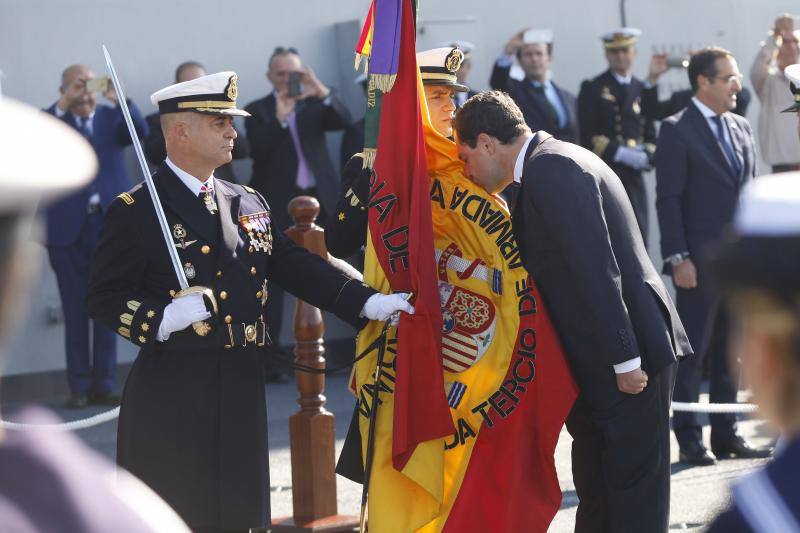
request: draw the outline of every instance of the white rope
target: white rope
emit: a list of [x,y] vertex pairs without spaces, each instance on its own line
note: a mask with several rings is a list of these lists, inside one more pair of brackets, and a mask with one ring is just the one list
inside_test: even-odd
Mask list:
[[0,420],[0,427],[12,430],[42,430],[65,431],[71,431],[88,428],[94,426],[116,419],[119,415],[120,408],[117,407],[108,411],[83,419],[68,422],[60,424],[26,424],[11,422]]
[[729,404],[715,403],[699,403],[677,402],[672,402],[671,406],[673,411],[704,413],[752,413],[757,411],[758,407],[754,404],[736,403]]

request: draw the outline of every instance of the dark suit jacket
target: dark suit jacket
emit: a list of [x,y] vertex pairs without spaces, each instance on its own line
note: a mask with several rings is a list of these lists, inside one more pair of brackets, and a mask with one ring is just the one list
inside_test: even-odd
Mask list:
[[342,179],[344,179],[344,169],[352,157],[357,154],[363,152],[365,139],[365,118],[360,119],[347,126],[342,137],[340,152],[340,164],[342,168]]
[[724,114],[742,170],[737,176],[724,155],[723,150],[703,115],[695,105],[691,104],[686,109],[662,122],[656,155],[657,206],[661,237],[661,253],[665,258],[677,253],[688,252],[695,256],[708,243],[721,237],[724,226],[732,221],[741,187],[756,175],[756,160],[755,145],[751,128],[746,119],[732,113]]
[[[149,128],[149,133],[143,144],[143,149],[146,157],[151,166],[158,167],[166,158],[166,148],[162,129],[160,123],[160,114],[156,112],[145,117]],[[233,147],[232,154],[233,159],[243,159],[249,157],[250,153],[249,141],[236,129],[238,135]],[[235,183],[240,181],[236,178],[232,163],[228,163],[216,169],[214,173],[215,177]]]
[[558,94],[567,113],[567,121],[563,128],[559,127],[550,110],[550,105],[544,94],[537,92],[529,81],[518,81],[509,77],[510,67],[503,67],[495,63],[490,79],[490,85],[492,89],[507,92],[519,106],[531,131],[544,130],[550,133],[559,140],[577,143],[579,142],[578,119],[576,108],[576,99],[574,95],[553,83],[554,88]]
[[[124,148],[132,142],[120,108],[100,104],[96,106],[92,127],[92,135],[90,140],[99,161],[98,173],[90,184],[52,204],[46,211],[46,244],[53,246],[64,246],[74,243],[86,219],[89,199],[95,192],[100,195],[102,209],[106,210],[115,197],[131,187],[131,182],[125,167]],[[129,99],[128,104],[136,131],[141,139],[148,134],[148,127],[136,105]],[[78,128],[75,116],[68,112],[60,118],[74,129]],[[55,115],[56,104],[52,104],[45,112]]]
[[653,122],[642,114],[641,102],[644,85],[642,81],[634,77],[626,89],[616,79],[608,69],[596,78],[583,82],[578,99],[578,114],[580,121],[581,144],[598,155],[623,179],[641,179],[641,172],[613,160],[619,146],[632,143],[637,145],[655,143],[655,130]]
[[[642,113],[651,120],[662,120],[680,111],[690,104],[694,93],[689,89],[682,90],[673,92],[668,100],[659,101],[658,94],[658,85],[643,89],[642,95]],[[737,94],[737,103],[735,108],[732,112],[744,117],[751,101],[751,93],[748,88],[743,87],[741,91]]]
[[[273,207],[273,215],[279,228],[284,229],[291,224],[287,209],[288,203],[295,193],[297,165],[296,153],[288,127],[283,127],[276,117],[276,98],[274,93],[247,105],[246,109],[252,116],[246,118],[245,125],[252,152],[253,170],[250,185],[264,195]],[[349,111],[332,92],[330,105],[325,105],[321,99],[309,98],[298,102],[295,110],[298,130],[302,152],[315,178],[318,195],[325,210],[330,214],[334,211],[339,190],[339,174],[335,169],[326,145],[325,132],[344,129],[350,121]]]
[[582,394],[594,408],[610,407],[626,397],[617,388],[613,366],[639,356],[646,372],[652,376],[681,356],[691,354],[691,348],[676,310],[660,276],[647,255],[630,202],[618,176],[594,154],[579,146],[559,141],[540,130],[530,143],[523,172],[521,191],[512,215],[514,229],[524,265],[539,287],[558,331]]

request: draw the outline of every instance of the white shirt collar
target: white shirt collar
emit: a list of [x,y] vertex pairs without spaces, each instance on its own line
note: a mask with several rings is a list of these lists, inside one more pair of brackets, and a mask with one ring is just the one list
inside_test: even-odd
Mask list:
[[514,168],[514,181],[521,184],[521,180],[525,161],[525,156],[527,152],[529,146],[533,138],[531,134],[521,148],[516,160]]
[[620,75],[616,72],[612,70],[611,71],[611,72],[613,76],[618,82],[619,83],[623,85],[628,85],[631,83],[632,79],[632,74],[628,74],[628,75],[624,77]]
[[706,119],[711,119],[719,115],[713,111],[700,100],[696,97],[692,97],[692,101],[695,105],[700,111]]
[[177,166],[167,157],[165,161],[167,165],[186,186],[187,186],[194,196],[198,196],[201,192],[201,188],[204,184],[209,188],[213,190],[214,188],[214,178],[213,174],[204,182],[181,169]]

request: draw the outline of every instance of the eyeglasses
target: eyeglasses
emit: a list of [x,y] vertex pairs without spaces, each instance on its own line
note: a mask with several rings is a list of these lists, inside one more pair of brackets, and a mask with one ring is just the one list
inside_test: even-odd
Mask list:
[[279,46],[275,48],[273,52],[273,56],[276,55],[280,55],[288,53],[299,55],[299,54],[298,50],[294,47],[287,47]]
[[743,74],[732,74],[725,76],[714,76],[713,79],[719,79],[723,81],[728,84],[733,84],[734,81],[740,84],[743,82]]

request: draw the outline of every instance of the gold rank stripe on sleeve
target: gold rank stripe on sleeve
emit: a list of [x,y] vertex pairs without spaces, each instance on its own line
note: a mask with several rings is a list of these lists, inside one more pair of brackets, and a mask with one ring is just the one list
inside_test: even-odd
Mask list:
[[118,328],[118,333],[122,336],[128,339],[130,339],[130,329],[125,327],[122,327]]
[[130,326],[133,320],[133,315],[128,313],[123,313],[125,314],[120,315],[120,322],[125,326]]
[[117,197],[121,199],[125,204],[129,206],[133,204],[135,201],[134,199],[129,193],[125,192],[126,193],[119,194]]
[[127,302],[127,305],[128,309],[129,309],[135,313],[139,308],[141,304],[141,302],[139,301],[131,300]]

